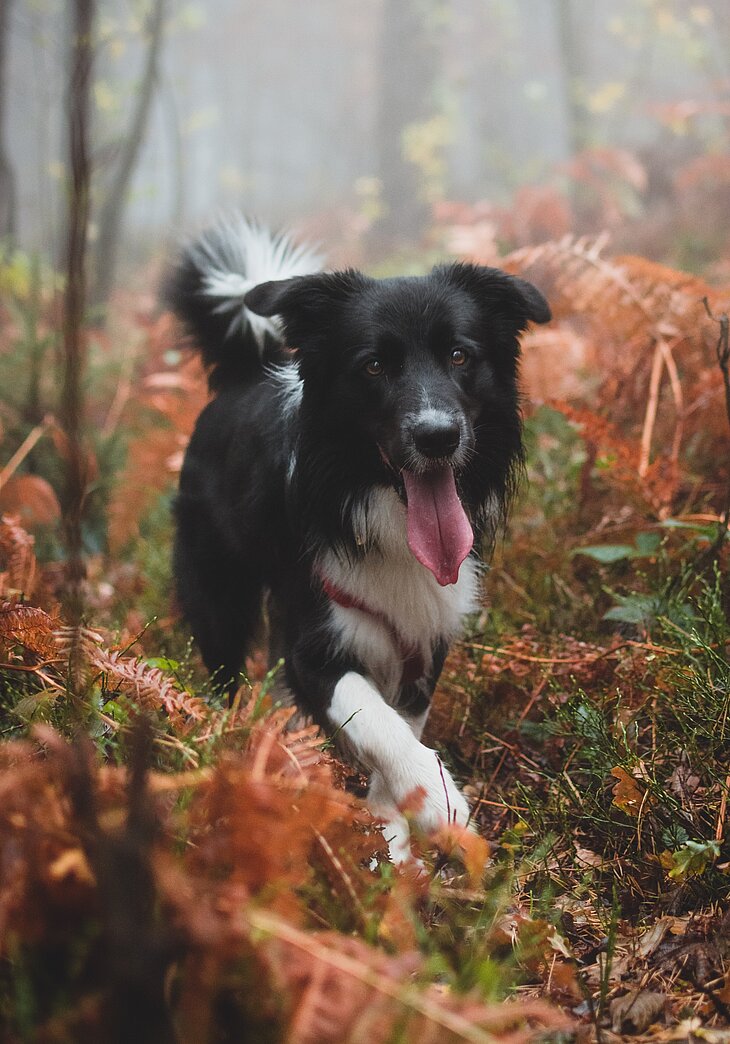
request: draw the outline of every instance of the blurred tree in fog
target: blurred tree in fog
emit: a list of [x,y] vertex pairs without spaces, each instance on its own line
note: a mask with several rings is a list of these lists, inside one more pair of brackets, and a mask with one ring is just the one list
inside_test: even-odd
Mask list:
[[555,15],[558,34],[559,56],[565,84],[565,94],[564,101],[566,116],[568,143],[570,154],[577,154],[590,143],[590,113],[580,97],[580,86],[586,70],[586,65],[583,42],[586,38],[584,34],[585,26],[581,26],[577,17],[573,0],[554,0],[556,10]]
[[5,128],[5,113],[8,95],[7,54],[9,31],[9,14],[12,0],[0,0],[0,239],[12,240],[15,230],[15,197],[14,174],[8,153]]
[[434,85],[439,72],[439,50],[432,20],[435,6],[443,6],[443,0],[384,0],[378,42],[379,98],[376,129],[377,172],[382,188],[383,213],[374,230],[374,238],[379,248],[386,249],[396,244],[412,243],[421,233],[428,218],[428,209],[423,195],[419,167],[405,155],[404,141],[408,128],[427,120],[435,108]]
[[[98,71],[93,90],[94,199],[90,233],[97,304],[107,298],[119,257],[131,274],[160,247],[161,237],[183,218],[188,228],[232,207],[241,207],[276,225],[303,220],[347,259],[367,240],[373,253],[418,244],[432,222],[434,205],[448,200],[502,207],[530,185],[561,192],[588,227],[609,217],[633,216],[659,199],[675,201],[677,173],[700,155],[717,159],[701,176],[722,179],[720,159],[728,145],[730,7],[726,0],[685,3],[673,0],[424,0],[318,0],[317,4],[270,0],[265,5],[237,0],[102,0],[99,6]],[[59,0],[4,0],[0,22],[0,230],[13,229],[20,244],[58,258],[62,231],[60,217],[68,175],[62,146],[67,6]],[[15,206],[9,203],[9,166],[15,171]]]
[[104,197],[99,209],[94,257],[95,276],[90,295],[90,302],[98,318],[115,282],[123,220],[133,174],[146,135],[153,95],[158,82],[160,55],[162,47],[167,0],[152,0],[143,31],[146,53],[141,81],[137,89],[129,119],[129,125],[119,137],[118,152],[113,169],[107,181]]

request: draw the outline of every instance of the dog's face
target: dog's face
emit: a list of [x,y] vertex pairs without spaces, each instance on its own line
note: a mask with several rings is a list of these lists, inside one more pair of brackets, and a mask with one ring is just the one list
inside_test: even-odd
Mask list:
[[[471,546],[471,533],[461,501],[469,502],[468,485],[480,468],[507,469],[516,450],[507,444],[520,436],[516,381],[519,333],[531,322],[547,322],[551,315],[546,301],[533,285],[495,269],[458,264],[436,268],[426,277],[374,280],[355,272],[313,275],[262,284],[248,293],[244,304],[257,314],[281,317],[287,343],[297,351],[306,396],[316,403],[316,415],[335,432],[348,432],[370,448],[385,481],[394,484],[408,504],[409,527],[415,527],[411,546],[417,557],[432,569],[432,556],[425,545],[434,546],[446,565],[433,570],[439,579],[453,576],[455,559]],[[429,532],[415,532],[426,518]]]

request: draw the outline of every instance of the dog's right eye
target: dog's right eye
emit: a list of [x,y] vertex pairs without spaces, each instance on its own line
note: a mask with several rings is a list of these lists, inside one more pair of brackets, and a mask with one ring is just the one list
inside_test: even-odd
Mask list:
[[370,360],[365,364],[364,369],[367,375],[373,377],[378,377],[382,375],[384,371],[383,365],[379,359],[375,358]]

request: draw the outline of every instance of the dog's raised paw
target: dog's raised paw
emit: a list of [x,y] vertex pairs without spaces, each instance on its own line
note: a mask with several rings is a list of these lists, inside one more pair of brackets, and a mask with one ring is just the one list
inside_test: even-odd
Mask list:
[[414,809],[414,820],[419,829],[427,833],[438,829],[449,823],[456,823],[465,827],[469,821],[470,811],[466,800],[435,750],[420,745],[420,752],[409,767],[409,771],[398,781],[400,793],[393,793],[400,806],[408,805],[410,796],[419,791],[422,795],[420,803]]

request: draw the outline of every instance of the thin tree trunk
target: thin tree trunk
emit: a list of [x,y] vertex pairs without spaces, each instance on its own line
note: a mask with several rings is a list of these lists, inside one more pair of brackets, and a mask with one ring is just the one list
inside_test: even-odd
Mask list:
[[379,48],[380,95],[377,128],[378,172],[383,188],[384,215],[372,231],[373,246],[380,251],[399,244],[412,244],[420,237],[428,218],[428,209],[420,194],[420,174],[418,168],[406,159],[403,152],[404,134],[407,127],[426,119],[433,114],[433,86],[438,70],[438,54],[435,44],[435,36],[428,24],[430,0],[384,0]]
[[[90,191],[89,129],[90,91],[93,56],[92,36],[95,0],[74,0],[72,15],[72,41],[67,103],[68,121],[68,153],[71,176],[68,210],[65,266],[66,278],[63,319],[63,381],[60,414],[68,445],[66,487],[64,499],[64,528],[67,556],[65,605],[68,622],[75,626],[80,623],[83,609],[82,586],[85,573],[82,551],[82,517],[86,489],[85,458],[83,442],[83,401],[82,392],[85,357],[84,321],[86,302],[86,252]],[[81,670],[72,655],[70,685],[72,693],[79,694],[79,679],[73,675]]]
[[185,150],[175,92],[168,83],[164,95],[169,127],[169,135],[173,153],[172,167],[173,183],[173,190],[171,195],[170,216],[170,227],[177,232],[183,228],[186,206]]
[[15,175],[9,157],[5,137],[5,112],[8,93],[7,86],[8,75],[7,58],[10,23],[9,18],[12,0],[0,0],[0,239],[12,245],[16,231]]
[[118,250],[128,190],[144,139],[158,74],[159,59],[162,44],[167,0],[154,0],[147,24],[148,45],[144,72],[130,124],[118,163],[99,215],[97,240],[94,263],[96,278],[92,291],[91,302],[97,322],[100,318],[99,312],[107,302],[114,284],[118,260]]
[[590,122],[586,111],[580,103],[579,96],[580,81],[585,72],[584,60],[582,52],[580,29],[576,23],[577,13],[574,9],[572,0],[556,0],[556,20],[564,87],[564,103],[567,126],[568,145],[571,156],[578,154],[590,143]]

